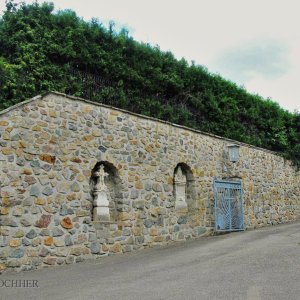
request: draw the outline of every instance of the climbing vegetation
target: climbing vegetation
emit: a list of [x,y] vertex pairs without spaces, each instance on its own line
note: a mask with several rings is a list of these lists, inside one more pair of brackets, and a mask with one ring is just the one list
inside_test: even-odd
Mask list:
[[54,5],[50,3],[16,4],[14,0],[10,0],[6,2],[6,9],[0,20],[0,110],[36,95],[52,90],[86,98],[98,102],[102,102],[143,114],[187,126],[275,151],[287,158],[293,160],[296,165],[300,166],[300,113],[291,113],[283,109],[270,99],[264,99],[258,95],[249,94],[245,89],[215,74],[211,74],[205,67],[193,63],[189,64],[185,59],[177,60],[171,52],[162,52],[159,47],[135,41],[125,28],[116,33],[112,22],[108,29],[96,19],[87,22],[78,17],[75,12],[68,10],[54,12]]

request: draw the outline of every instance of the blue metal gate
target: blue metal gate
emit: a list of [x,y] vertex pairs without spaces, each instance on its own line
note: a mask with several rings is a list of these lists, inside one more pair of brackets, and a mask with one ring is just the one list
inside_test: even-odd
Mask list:
[[215,180],[214,183],[215,212],[215,231],[235,231],[244,230],[244,212],[242,192],[242,187],[241,182]]

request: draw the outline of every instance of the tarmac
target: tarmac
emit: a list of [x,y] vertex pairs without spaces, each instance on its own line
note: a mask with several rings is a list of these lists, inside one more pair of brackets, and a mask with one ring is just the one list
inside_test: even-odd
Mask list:
[[268,227],[201,238],[191,241],[174,243],[170,245],[142,250],[127,254],[116,255],[65,266],[51,267],[41,270],[16,273],[5,273],[0,276],[0,299],[6,300],[11,299],[106,299],[165,299],[242,299],[253,300],[264,299],[277,300],[300,299],[300,221],[292,223]]

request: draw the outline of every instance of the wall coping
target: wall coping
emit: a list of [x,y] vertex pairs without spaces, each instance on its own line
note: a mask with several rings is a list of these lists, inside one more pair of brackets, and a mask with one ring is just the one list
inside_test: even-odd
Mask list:
[[[243,146],[249,148],[256,149],[268,153],[270,153],[276,156],[284,158],[277,152],[245,143],[224,137],[192,128],[174,123],[167,121],[151,117],[136,113],[130,111],[105,104],[101,103],[93,102],[93,101],[59,92],[55,91],[51,91],[45,93],[41,95],[38,95],[34,97],[16,104],[4,110],[0,111],[0,117],[18,108],[22,107],[27,104],[47,97],[53,95],[64,97],[68,99],[86,103],[92,105],[106,108],[110,109],[131,115],[137,117],[148,120],[154,121],[160,123],[169,125],[169,126],[185,130],[214,138]],[[285,160],[288,161],[292,164],[289,160]]]

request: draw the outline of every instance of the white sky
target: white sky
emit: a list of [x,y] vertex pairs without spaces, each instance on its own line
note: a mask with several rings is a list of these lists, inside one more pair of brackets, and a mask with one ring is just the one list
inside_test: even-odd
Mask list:
[[[300,19],[299,15],[300,7],[300,0],[150,0],[52,0],[57,10],[69,8],[88,21],[94,16],[106,25],[111,19],[119,26],[123,26],[129,29],[129,34],[137,40],[160,46],[161,50],[169,50],[178,58],[185,57],[189,62],[193,60],[198,64],[206,66],[210,72],[217,73],[224,77],[244,86],[249,92],[258,94],[266,98],[269,97],[280,104],[284,108],[292,111],[296,110],[300,111]],[[0,12],[5,8],[4,0],[0,0]]]

